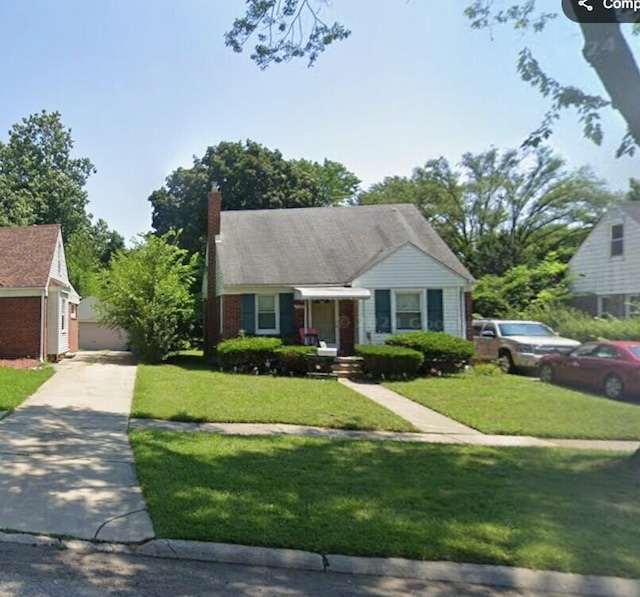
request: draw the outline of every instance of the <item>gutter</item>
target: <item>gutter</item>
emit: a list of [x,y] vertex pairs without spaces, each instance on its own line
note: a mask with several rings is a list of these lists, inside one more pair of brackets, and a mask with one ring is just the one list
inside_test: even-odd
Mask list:
[[46,288],[42,289],[41,302],[41,323],[40,346],[40,358],[42,361],[46,360],[45,350],[45,300],[48,296],[48,292]]

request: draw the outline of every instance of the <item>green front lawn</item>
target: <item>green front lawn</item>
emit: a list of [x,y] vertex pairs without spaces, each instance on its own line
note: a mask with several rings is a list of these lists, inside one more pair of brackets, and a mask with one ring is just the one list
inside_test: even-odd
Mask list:
[[43,383],[52,376],[54,372],[53,368],[47,366],[40,369],[30,370],[23,370],[4,367],[0,367],[0,411],[12,410],[22,403],[25,399],[34,393],[38,388]]
[[445,378],[423,378],[408,382],[385,383],[387,387],[407,397],[484,433],[493,434],[526,435],[541,437],[605,439],[616,440],[640,440],[640,405],[618,402],[601,397],[548,384],[544,384],[535,379],[509,375],[499,376],[461,376]]
[[349,429],[379,429],[399,431],[413,431],[413,427],[402,418],[333,380],[243,375],[215,372],[195,363],[180,360],[178,363],[155,366],[138,366],[132,413],[134,417],[192,421],[259,423],[283,423]]
[[535,448],[497,448],[273,437],[236,437],[144,431],[130,432],[138,474],[158,537],[304,549],[316,552],[470,562],[632,577],[640,577],[640,475],[628,456]]

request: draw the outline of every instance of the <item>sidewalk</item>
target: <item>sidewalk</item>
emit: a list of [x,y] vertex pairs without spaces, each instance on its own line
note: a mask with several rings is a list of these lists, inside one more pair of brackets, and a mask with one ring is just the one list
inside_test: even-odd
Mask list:
[[28,532],[121,542],[141,541],[155,536],[136,477],[133,456],[128,442],[127,428],[136,370],[132,357],[125,353],[82,353],[55,366],[58,371],[13,413],[0,421],[0,459],[0,528]]
[[457,444],[497,447],[538,447],[633,452],[640,448],[640,441],[579,440],[538,438],[526,436],[492,435],[484,434],[406,398],[382,386],[345,380],[338,380],[345,386],[369,398],[408,421],[421,431],[417,433],[381,431],[359,431],[285,424],[235,423],[198,423],[148,419],[131,419],[129,424],[131,429],[151,429],[167,431],[209,433],[228,435],[250,435],[293,436],[356,440],[413,442],[422,443]]

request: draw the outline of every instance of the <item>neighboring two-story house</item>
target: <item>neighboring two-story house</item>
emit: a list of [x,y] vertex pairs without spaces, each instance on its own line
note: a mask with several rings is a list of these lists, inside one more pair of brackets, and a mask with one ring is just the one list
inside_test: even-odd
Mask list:
[[575,305],[595,316],[610,315],[617,317],[626,317],[640,313],[640,202],[622,202],[611,204],[603,216],[577,251],[569,263],[569,271],[573,278],[571,285]]

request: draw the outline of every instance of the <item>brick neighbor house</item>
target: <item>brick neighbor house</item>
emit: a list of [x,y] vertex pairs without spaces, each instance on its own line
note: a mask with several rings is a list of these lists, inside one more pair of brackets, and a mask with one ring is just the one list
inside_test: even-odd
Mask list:
[[380,344],[391,334],[414,330],[434,330],[469,339],[472,335],[471,292],[474,279],[414,205],[407,204],[262,210],[221,211],[221,193],[215,188],[208,194],[208,236],[207,265],[203,288],[205,299],[205,348],[210,355],[220,340],[235,337],[241,330],[250,335],[280,336],[290,343],[300,342],[304,330],[312,329],[331,347],[336,347],[340,354],[352,354],[355,344],[365,343]]
[[60,225],[40,225],[23,227],[0,227],[0,358],[31,358],[56,360],[68,353],[78,350],[77,308],[79,297],[69,282]]

